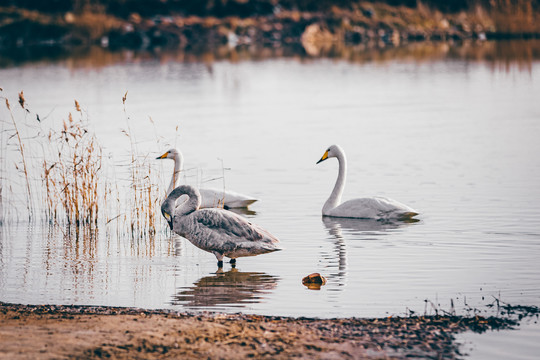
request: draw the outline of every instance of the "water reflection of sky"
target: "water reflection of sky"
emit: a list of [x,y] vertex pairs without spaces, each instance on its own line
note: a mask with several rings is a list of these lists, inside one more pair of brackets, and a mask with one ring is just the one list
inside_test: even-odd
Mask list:
[[[141,59],[88,68],[58,63],[0,69],[3,92],[16,105],[18,92],[23,88],[31,111],[51,115],[39,125],[44,128],[63,123],[76,98],[88,113],[89,124],[111,157],[116,181],[123,187],[130,186],[121,173],[130,159],[130,143],[121,132],[127,122],[120,98],[128,92],[127,111],[139,152],[151,159],[175,144],[184,152],[187,171],[181,181],[193,182],[221,176],[221,159],[225,160],[227,188],[261,198],[245,216],[276,234],[283,242],[285,251],[239,260],[236,273],[226,264],[223,274],[216,274],[215,258],[160,228],[156,235],[140,237],[118,232],[114,221],[94,233],[85,231],[78,234],[37,222],[29,226],[24,225],[24,208],[13,211],[12,203],[21,199],[16,186],[25,183],[15,170],[2,174],[14,187],[4,195],[4,210],[20,219],[2,226],[0,246],[0,300],[14,302],[116,305],[182,309],[185,304],[205,309],[203,297],[208,293],[207,308],[268,314],[319,316],[378,316],[404,313],[407,308],[423,312],[425,298],[448,307],[452,298],[458,310],[488,302],[496,295],[511,303],[537,304],[540,294],[537,260],[540,254],[539,195],[540,161],[538,90],[539,63],[532,59],[526,71],[501,69],[452,54],[425,62],[407,58],[368,63],[321,60],[300,61],[296,58],[234,63],[219,61],[209,64]],[[341,219],[321,219],[320,210],[335,181],[337,164],[315,165],[325,147],[338,142],[346,149],[350,165],[344,198],[375,195],[389,196],[420,210],[422,221],[412,224],[387,224]],[[320,291],[310,291],[300,284],[303,277],[317,271],[329,278]],[[163,161],[152,165],[161,188],[166,188],[173,164]],[[7,151],[2,158],[5,170],[20,158]],[[41,149],[28,142],[29,158],[40,159]],[[221,179],[207,185],[222,186]]]

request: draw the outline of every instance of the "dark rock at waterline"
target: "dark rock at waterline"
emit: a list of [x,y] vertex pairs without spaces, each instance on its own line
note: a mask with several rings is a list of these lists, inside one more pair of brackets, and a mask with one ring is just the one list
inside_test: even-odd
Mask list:
[[51,24],[42,24],[26,19],[12,22],[2,27],[0,33],[0,47],[17,47],[59,43],[65,42],[69,34],[69,30],[59,25]]

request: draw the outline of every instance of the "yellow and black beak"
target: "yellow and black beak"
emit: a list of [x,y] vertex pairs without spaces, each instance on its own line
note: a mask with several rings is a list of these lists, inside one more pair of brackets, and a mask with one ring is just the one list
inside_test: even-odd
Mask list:
[[317,164],[327,159],[328,159],[328,150],[326,150],[324,154],[321,158],[316,164]]
[[163,159],[167,158],[167,157],[169,153],[170,152],[167,152],[162,155],[156,158],[157,159]]
[[173,230],[173,223],[172,218],[170,214],[164,211],[162,211],[162,213],[165,218],[166,219],[171,230]]

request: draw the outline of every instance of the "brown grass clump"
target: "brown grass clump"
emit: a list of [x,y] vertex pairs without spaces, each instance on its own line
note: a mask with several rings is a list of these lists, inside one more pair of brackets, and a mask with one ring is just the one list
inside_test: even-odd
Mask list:
[[[10,162],[3,162],[0,192],[1,221],[5,218],[5,211],[18,210],[22,202],[27,208],[29,221],[40,219],[36,214],[44,214],[45,220],[52,224],[97,228],[98,224],[115,224],[119,233],[129,233],[137,237],[143,237],[156,232],[156,228],[160,225],[159,206],[161,195],[158,190],[157,174],[153,169],[153,158],[148,155],[140,155],[129,127],[129,118],[126,114],[128,129],[124,133],[130,139],[131,149],[127,168],[129,185],[125,186],[125,169],[114,165],[109,157],[104,157],[102,148],[96,136],[89,128],[87,114],[77,100],[74,101],[74,112],[70,112],[59,128],[52,126],[45,132],[42,121],[37,114],[32,113],[28,108],[23,91],[18,94],[18,100],[23,116],[19,116],[20,112],[14,112],[9,100],[4,96],[6,107],[11,117],[11,121],[2,136],[2,159],[18,153],[21,157],[13,162],[19,177],[13,175]],[[114,175],[118,167],[122,174],[119,179],[112,178],[104,171],[113,168]],[[25,200],[21,199],[23,183],[18,180],[24,176]],[[43,205],[34,211],[34,200]],[[25,133],[20,134],[21,124]],[[123,99],[125,109],[126,94]],[[9,204],[6,210],[4,204]]]
[[530,34],[540,32],[540,17],[538,11],[535,11],[531,0],[492,0],[490,3],[489,13],[494,23],[497,32],[509,34]]
[[71,27],[74,34],[78,37],[88,39],[88,41],[101,38],[113,30],[121,28],[126,23],[117,18],[107,14],[90,12],[84,12],[80,14],[69,13],[69,16],[64,16],[64,21]]
[[90,133],[84,123],[83,113],[78,102],[75,100],[75,107],[80,117],[75,121],[71,113],[63,124],[63,129],[59,132],[49,131],[48,139],[54,159],[43,159],[43,170],[42,179],[45,185],[46,192],[47,214],[49,220],[58,221],[61,207],[68,224],[85,225],[97,224],[99,209],[99,196],[101,185],[99,179],[102,164],[102,150],[94,135]]

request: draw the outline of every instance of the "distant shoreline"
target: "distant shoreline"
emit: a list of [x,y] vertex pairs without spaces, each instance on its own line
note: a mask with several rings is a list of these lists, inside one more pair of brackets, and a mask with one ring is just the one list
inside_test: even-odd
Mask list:
[[112,49],[122,49],[185,48],[203,46],[208,47],[226,45],[233,47],[245,45],[258,45],[274,47],[297,45],[303,47],[308,54],[317,53],[317,49],[333,43],[356,44],[378,43],[389,46],[421,41],[451,41],[471,39],[481,40],[500,39],[540,39],[540,22],[536,13],[511,12],[507,9],[488,12],[478,8],[474,10],[455,13],[445,13],[423,7],[412,8],[373,3],[362,4],[354,10],[334,8],[327,12],[282,11],[269,15],[245,17],[229,16],[224,18],[172,15],[158,15],[145,18],[135,12],[125,18],[99,12],[65,13],[46,13],[14,7],[0,7],[0,47],[1,51],[36,46],[49,46],[72,47],[97,45]]
[[87,358],[99,358],[103,357],[124,358],[142,357],[147,358],[198,358],[202,356],[214,358],[289,358],[293,357],[306,358],[329,357],[333,356],[358,358],[405,357],[427,358],[456,357],[461,355],[459,345],[454,341],[456,334],[466,331],[483,332],[488,330],[512,328],[518,325],[518,321],[509,316],[513,311],[518,319],[524,311],[528,316],[538,313],[538,308],[511,307],[506,316],[496,317],[442,315],[432,316],[388,317],[376,319],[343,318],[339,319],[324,319],[213,313],[189,313],[161,310],[96,306],[26,305],[0,303],[0,356],[42,359],[54,357]]

